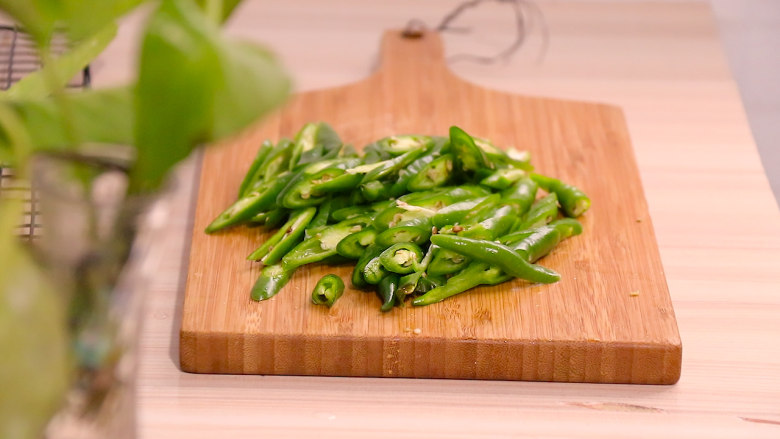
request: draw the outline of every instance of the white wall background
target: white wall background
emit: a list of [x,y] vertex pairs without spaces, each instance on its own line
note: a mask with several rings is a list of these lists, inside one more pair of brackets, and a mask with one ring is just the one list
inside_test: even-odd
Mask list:
[[732,72],[738,84],[751,126],[766,172],[772,186],[776,200],[780,200],[780,0],[710,0],[717,19],[722,40]]

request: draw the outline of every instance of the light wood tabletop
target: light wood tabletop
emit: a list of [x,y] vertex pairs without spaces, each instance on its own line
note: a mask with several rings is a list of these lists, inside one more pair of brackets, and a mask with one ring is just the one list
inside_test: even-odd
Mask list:
[[[178,364],[178,335],[191,228],[194,161],[182,166],[172,192],[158,206],[153,216],[162,220],[150,259],[156,268],[147,292],[145,325],[141,340],[139,382],[139,430],[144,438],[331,437],[335,438],[466,437],[574,437],[605,438],[640,437],[775,438],[780,436],[780,218],[750,132],[735,83],[730,76],[708,3],[539,1],[550,37],[544,58],[540,60],[542,27],[530,27],[527,43],[510,62],[487,65],[453,61],[449,67],[460,77],[490,88],[521,94],[610,103],[624,108],[684,347],[681,378],[675,386],[540,383],[536,382],[201,375],[182,373]],[[401,27],[412,17],[434,26],[457,2],[444,0],[367,2],[356,0],[287,2],[278,0],[245,2],[230,22],[230,33],[264,42],[282,56],[300,91],[351,83],[368,75],[373,67],[383,30]],[[477,27],[471,34],[444,34],[448,53],[496,53],[512,40],[511,14],[500,5],[489,4],[464,16],[460,25]],[[95,84],[108,84],[125,79],[132,60],[131,43],[138,20],[128,20],[119,37],[95,65]]]

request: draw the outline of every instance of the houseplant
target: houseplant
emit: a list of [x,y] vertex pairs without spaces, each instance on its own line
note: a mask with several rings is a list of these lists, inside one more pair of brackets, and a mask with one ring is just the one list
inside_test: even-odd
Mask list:
[[[0,0],[0,10],[14,19],[35,42],[45,67],[0,95],[0,163],[13,166],[18,177],[29,179],[42,172],[46,177],[45,188],[51,188],[49,209],[54,212],[45,222],[45,232],[36,246],[24,246],[13,234],[22,212],[21,203],[5,199],[0,206],[0,350],[6,358],[1,365],[0,438],[39,438],[53,414],[63,409],[66,394],[85,376],[83,372],[112,357],[111,350],[95,350],[94,335],[114,327],[103,318],[111,310],[114,288],[134,235],[134,215],[160,191],[172,167],[199,146],[236,133],[283,102],[290,89],[288,78],[268,51],[253,44],[228,40],[219,32],[222,23],[240,2],[233,0]],[[104,48],[116,32],[115,21],[145,2],[151,10],[140,43],[137,81],[122,87],[71,92],[66,89],[67,81]],[[94,194],[107,171],[121,176],[121,183],[113,186],[112,205],[96,201]],[[64,33],[72,44],[69,53],[53,57],[50,43],[54,35]],[[85,257],[75,257],[76,238],[85,238]],[[75,410],[77,415],[103,400],[99,398]],[[101,232],[107,208],[111,233]],[[83,233],[71,233],[76,224]]]

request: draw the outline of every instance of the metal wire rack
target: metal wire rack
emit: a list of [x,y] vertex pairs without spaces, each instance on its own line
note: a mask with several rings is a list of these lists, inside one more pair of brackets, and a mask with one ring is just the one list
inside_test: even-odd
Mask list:
[[[42,64],[31,38],[16,26],[0,24],[0,89],[6,90],[26,75],[41,68]],[[0,163],[0,199],[20,199],[25,203],[24,215],[17,229],[19,235],[29,240],[39,237],[42,229],[37,198],[37,192],[33,184],[14,177],[12,169]],[[83,71],[69,82],[68,87],[75,88],[84,88],[89,87],[91,80],[90,69],[88,65]],[[51,42],[52,52],[55,56],[65,52],[68,46],[67,39],[61,35],[56,35]]]

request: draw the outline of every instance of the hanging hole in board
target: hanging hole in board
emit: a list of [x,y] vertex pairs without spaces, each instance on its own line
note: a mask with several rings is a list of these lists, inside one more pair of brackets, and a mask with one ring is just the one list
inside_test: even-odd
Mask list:
[[411,19],[407,24],[402,32],[402,37],[410,39],[419,39],[423,37],[425,33],[426,28],[425,23],[418,19]]

